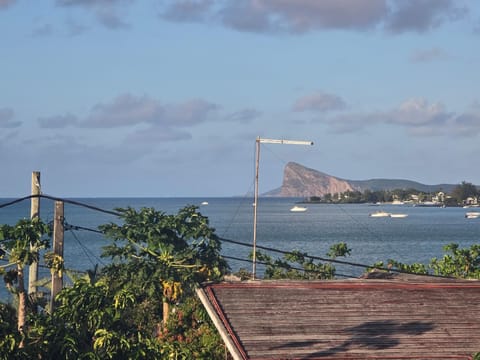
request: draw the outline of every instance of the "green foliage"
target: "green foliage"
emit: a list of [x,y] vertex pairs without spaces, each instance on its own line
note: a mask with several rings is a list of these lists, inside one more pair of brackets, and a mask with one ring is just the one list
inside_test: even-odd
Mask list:
[[425,265],[420,263],[406,264],[390,259],[388,262],[387,268],[395,270],[399,270],[403,272],[411,273],[416,274],[428,274],[428,269]]
[[473,245],[469,248],[459,248],[458,244],[453,243],[447,245],[443,248],[446,253],[442,259],[432,258],[430,265],[436,275],[456,277],[457,278],[463,278],[480,279],[480,245]]
[[[446,254],[440,259],[432,258],[428,266],[420,263],[406,264],[390,259],[386,268],[393,271],[397,270],[414,274],[432,274],[439,276],[468,279],[480,279],[480,245],[473,245],[469,248],[460,248],[458,244],[452,243],[442,247]],[[385,269],[383,262],[378,262],[369,269]]]
[[351,254],[351,250],[345,242],[341,242],[331,246],[329,252],[327,252],[327,256],[328,256],[333,259],[337,258],[338,257],[346,257],[346,256]]
[[176,308],[165,327],[158,333],[158,338],[161,343],[163,348],[163,352],[172,355],[179,359],[224,359],[226,350],[218,333],[211,323],[208,315],[197,297],[191,297]]
[[452,197],[460,204],[464,201],[469,197],[475,197],[479,195],[480,193],[476,186],[471,183],[463,181],[462,182],[462,183],[456,186],[452,192]]
[[[258,261],[264,263],[266,267],[264,277],[266,279],[287,279],[310,280],[331,279],[335,277],[336,269],[330,262],[316,262],[305,253],[295,250],[286,254],[281,258],[275,259],[263,253],[257,251],[256,257]],[[333,259],[339,256],[345,256],[349,255],[351,251],[345,243],[341,243],[332,245],[327,255]]]
[[13,226],[7,225],[0,225],[0,241],[2,241],[2,246],[4,250],[4,255],[7,254],[9,263],[21,265],[23,267],[31,264],[35,261],[39,261],[39,250],[49,247],[50,241],[45,235],[51,235],[51,231],[48,225],[43,223],[38,217],[33,219],[23,219],[17,222],[17,224]]
[[144,208],[139,212],[132,208],[118,209],[124,222],[122,226],[112,223],[100,227],[106,235],[114,240],[114,244],[105,248],[102,256],[112,258],[115,262],[115,271],[119,271],[118,264],[124,264],[123,260],[128,260],[138,266],[144,267],[149,276],[153,270],[158,280],[164,280],[182,282],[191,290],[193,285],[204,281],[219,279],[228,267],[226,262],[220,255],[221,244],[213,229],[209,225],[208,219],[200,214],[195,206],[189,206],[180,210],[177,215],[168,215],[150,208]]
[[[111,263],[100,271],[94,269],[82,277],[74,278],[72,286],[62,289],[55,300],[57,305],[54,314],[38,313],[29,315],[27,331],[22,334],[15,328],[13,314],[8,307],[0,307],[0,359],[52,358],[74,359],[225,359],[225,349],[218,334],[193,294],[194,287],[201,282],[220,279],[227,270],[227,264],[220,254],[220,241],[208,223],[208,219],[200,214],[195,207],[186,207],[173,216],[150,209],[118,209],[121,214],[122,225],[111,223],[100,227],[112,240],[112,244],[104,249],[103,256],[111,258]],[[0,234],[11,259],[27,264],[39,256],[28,252],[33,240],[41,240],[44,229],[26,221],[20,224],[21,231],[12,227],[2,226]],[[63,271],[63,259],[47,255],[47,262],[56,271]],[[163,304],[166,300],[173,309],[167,323],[163,322]],[[14,269],[4,274],[8,281],[15,283],[17,274]],[[37,248],[46,243],[36,241]]]
[[9,305],[0,303],[0,359],[7,359],[14,358],[16,352],[19,344],[21,340],[21,334],[17,331],[16,322],[16,310]]

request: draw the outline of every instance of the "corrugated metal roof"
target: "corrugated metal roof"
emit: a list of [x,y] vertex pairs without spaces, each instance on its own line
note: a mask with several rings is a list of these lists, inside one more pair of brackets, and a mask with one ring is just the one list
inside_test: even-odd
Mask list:
[[260,281],[212,284],[205,286],[198,292],[235,359],[469,359],[473,358],[473,354],[480,351],[480,281],[420,281],[359,279],[339,281]]

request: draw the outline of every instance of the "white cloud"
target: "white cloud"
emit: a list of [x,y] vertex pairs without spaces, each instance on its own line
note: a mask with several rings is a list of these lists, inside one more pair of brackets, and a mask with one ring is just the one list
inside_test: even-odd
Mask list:
[[15,0],[0,0],[0,10],[4,8],[6,8],[11,5],[15,3],[17,1]]
[[169,104],[163,105],[158,101],[146,96],[135,96],[127,93],[118,96],[108,103],[99,103],[94,106],[87,117],[78,124],[82,127],[102,128],[126,127],[144,123],[160,125],[172,127],[181,127],[192,126],[210,120],[210,115],[216,111],[219,107],[214,104],[201,99],[193,99],[177,104]]
[[446,124],[449,118],[450,118],[454,115],[446,111],[444,106],[440,103],[429,104],[425,99],[409,99],[400,105],[398,108],[393,110],[386,114],[387,121],[393,124],[410,127],[430,125],[428,126],[442,126]]
[[434,103],[430,103],[424,99],[418,98],[413,98],[405,101],[395,108],[384,111],[377,111],[368,113],[351,113],[328,117],[318,118],[313,121],[325,123],[333,133],[350,133],[359,132],[372,127],[381,126],[388,126],[403,127],[411,136],[443,136],[452,137],[475,136],[480,135],[480,111],[473,110],[469,112],[459,113],[452,112],[447,110],[444,105],[438,102]]
[[192,99],[180,104],[172,104],[164,106],[164,112],[162,117],[158,118],[155,122],[176,126],[190,126],[207,121],[212,113],[220,108],[216,105],[201,99]]
[[161,9],[161,17],[167,20],[181,22],[219,22],[225,26],[239,31],[252,32],[300,34],[313,31],[332,30],[350,30],[365,31],[375,29],[385,29],[392,33],[400,33],[409,31],[418,32],[425,32],[440,26],[445,23],[458,20],[466,16],[469,10],[463,2],[448,0],[295,0],[186,0],[181,1],[171,0],[163,2]]
[[467,14],[468,10],[466,6],[462,6],[464,2],[451,0],[398,0],[392,3],[395,8],[387,20],[386,28],[393,33],[400,33],[410,31],[423,33],[440,26],[446,22],[459,20]]
[[326,112],[336,110],[341,110],[345,108],[346,104],[342,98],[336,95],[320,92],[318,92],[313,94],[302,97],[296,100],[293,107],[293,110],[298,112],[309,111],[313,111]]
[[101,103],[94,105],[88,117],[79,123],[82,127],[105,128],[109,128],[127,126],[131,126],[136,124],[153,122],[162,117],[164,110],[163,106],[159,102],[145,96],[137,97],[127,93],[118,96],[109,103]]
[[75,7],[82,8],[93,13],[99,22],[106,27],[112,29],[120,29],[129,28],[130,26],[124,19],[125,6],[133,2],[133,0],[56,0],[56,4],[61,7]]

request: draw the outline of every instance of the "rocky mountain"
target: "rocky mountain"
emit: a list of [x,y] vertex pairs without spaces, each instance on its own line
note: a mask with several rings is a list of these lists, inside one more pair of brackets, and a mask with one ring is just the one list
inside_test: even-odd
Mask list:
[[267,196],[290,197],[299,197],[322,196],[329,193],[334,194],[349,191],[362,191],[369,190],[374,191],[383,190],[406,189],[415,189],[420,191],[429,192],[442,191],[449,192],[457,185],[449,184],[427,185],[413,181],[398,179],[381,179],[359,180],[351,180],[343,179],[309,168],[303,166],[297,163],[290,162],[285,166],[282,186],[264,195]]

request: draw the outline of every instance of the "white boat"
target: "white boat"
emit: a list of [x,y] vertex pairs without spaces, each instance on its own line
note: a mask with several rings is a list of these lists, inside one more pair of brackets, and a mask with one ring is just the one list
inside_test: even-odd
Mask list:
[[408,215],[409,214],[399,213],[391,213],[390,216],[392,218],[406,218]]
[[308,209],[306,207],[298,206],[297,205],[293,206],[290,210],[290,212],[304,212]]
[[369,216],[371,217],[389,217],[390,215],[390,213],[383,211],[377,211],[373,213],[370,213]]
[[480,216],[480,212],[467,212],[465,215],[466,218],[471,219],[479,218]]
[[205,206],[209,204],[207,201],[204,201],[200,204],[204,206]]

